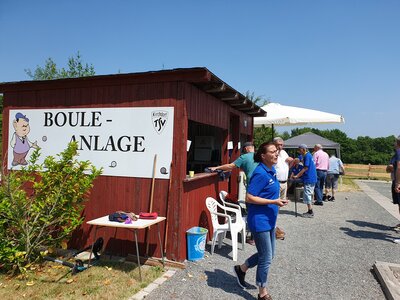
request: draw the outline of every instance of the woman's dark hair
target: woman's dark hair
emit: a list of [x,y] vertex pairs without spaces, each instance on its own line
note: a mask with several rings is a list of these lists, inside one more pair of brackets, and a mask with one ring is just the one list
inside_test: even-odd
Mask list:
[[257,151],[254,156],[254,161],[257,162],[262,162],[262,160],[261,155],[266,153],[267,152],[267,148],[272,145],[274,146],[276,145],[272,142],[265,142],[260,145]]

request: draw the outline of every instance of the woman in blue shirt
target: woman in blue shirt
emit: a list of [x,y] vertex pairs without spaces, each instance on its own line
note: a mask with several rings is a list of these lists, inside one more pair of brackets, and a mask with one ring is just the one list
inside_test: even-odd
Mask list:
[[248,207],[248,213],[247,220],[249,228],[253,235],[255,242],[257,252],[247,259],[244,264],[234,266],[234,272],[240,286],[244,288],[246,286],[245,279],[246,271],[250,268],[257,266],[256,284],[259,288],[258,299],[272,299],[267,290],[267,279],[269,267],[274,256],[275,240],[275,230],[279,207],[286,205],[288,201],[283,199],[279,199],[280,191],[280,187],[279,182],[276,177],[276,172],[273,165],[277,163],[278,156],[278,152],[274,144],[269,142],[261,144],[253,159],[260,163],[254,171],[249,183],[247,193],[246,200]]

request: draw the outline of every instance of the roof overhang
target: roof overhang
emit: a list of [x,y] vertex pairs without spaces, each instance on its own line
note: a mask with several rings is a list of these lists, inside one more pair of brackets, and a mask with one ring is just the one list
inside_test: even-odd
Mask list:
[[249,99],[216,76],[206,68],[202,67],[196,67],[192,68],[184,68],[134,73],[106,75],[100,75],[87,77],[60,79],[41,81],[28,81],[0,83],[0,93],[12,91],[49,89],[49,81],[52,89],[75,87],[81,87],[97,85],[111,85],[123,82],[123,84],[131,84],[147,82],[182,81],[192,84],[201,90],[224,102],[235,109],[253,117],[262,117],[266,116],[266,112],[261,108],[255,104]]

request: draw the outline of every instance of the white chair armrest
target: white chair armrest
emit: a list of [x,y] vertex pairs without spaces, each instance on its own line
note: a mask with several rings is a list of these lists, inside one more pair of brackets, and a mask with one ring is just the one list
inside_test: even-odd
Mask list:
[[222,217],[228,218],[228,220],[231,224],[232,222],[232,217],[229,215],[221,213],[215,212],[209,212],[212,214]]
[[246,209],[247,209],[246,204],[247,203],[243,200],[238,200],[238,203],[241,208]]
[[240,209],[240,206],[236,204],[228,202],[224,202],[226,203],[224,204],[235,208]]
[[235,213],[236,217],[236,220],[238,220],[242,218],[241,210],[240,209],[236,209],[228,207],[222,207],[223,210],[228,211],[234,213]]

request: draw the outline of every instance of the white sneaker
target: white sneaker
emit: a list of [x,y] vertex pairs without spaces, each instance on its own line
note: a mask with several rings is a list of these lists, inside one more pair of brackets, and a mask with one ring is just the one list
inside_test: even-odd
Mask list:
[[393,242],[397,244],[400,244],[400,239],[393,239]]

